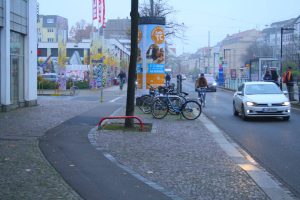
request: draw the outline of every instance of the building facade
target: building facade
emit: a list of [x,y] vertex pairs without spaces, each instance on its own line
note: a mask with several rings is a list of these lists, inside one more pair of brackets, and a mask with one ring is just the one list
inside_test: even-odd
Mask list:
[[66,33],[66,38],[68,38],[68,20],[65,18],[60,16],[54,15],[40,15],[39,14],[37,23],[38,37],[38,42],[58,42],[58,39],[59,31],[64,31],[65,35]]
[[36,24],[37,18],[37,4],[36,0],[0,0],[0,47],[1,51],[0,58],[0,95],[1,93],[0,103],[1,111],[7,111],[19,107],[35,105],[37,104],[37,71],[36,62],[37,58],[36,54],[37,40]]
[[225,64],[223,68],[225,77],[227,78],[240,77],[240,70],[244,68],[246,62],[244,58],[250,45],[254,43],[260,35],[260,31],[258,31],[254,29],[253,29],[230,35],[228,35],[221,43],[220,48],[220,52],[218,52],[222,55],[223,61]]

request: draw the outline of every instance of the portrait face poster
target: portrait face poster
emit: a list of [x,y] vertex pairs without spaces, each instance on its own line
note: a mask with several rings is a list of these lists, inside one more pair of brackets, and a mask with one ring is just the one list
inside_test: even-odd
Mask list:
[[138,88],[142,88],[143,83],[146,82],[146,87],[149,88],[149,85],[156,86],[164,84],[165,64],[165,38],[164,25],[154,24],[140,24],[139,27],[138,40],[138,44],[139,50],[138,48],[137,69],[137,74]]

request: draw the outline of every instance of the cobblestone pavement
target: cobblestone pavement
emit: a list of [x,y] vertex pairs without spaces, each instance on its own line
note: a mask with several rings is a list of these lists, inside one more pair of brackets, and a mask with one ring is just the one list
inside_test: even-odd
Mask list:
[[18,109],[7,113],[0,113],[0,200],[9,200],[28,199],[32,200],[49,199],[81,199],[65,182],[61,177],[48,163],[40,151],[38,145],[38,137],[43,135],[46,131],[58,125],[64,121],[71,118],[96,106],[99,101],[72,101],[71,99],[60,97],[43,97],[38,99],[38,106],[34,107]]
[[[104,152],[112,155],[119,163],[128,167],[142,176],[158,184],[167,190],[174,193],[183,199],[192,200],[201,199],[268,199],[267,195],[261,190],[245,171],[235,164],[217,144],[214,140],[209,131],[205,128],[200,120],[192,121],[181,119],[177,116],[169,116],[162,120],[156,120],[149,116],[141,114],[136,108],[137,115],[142,116],[144,122],[153,123],[155,131],[148,133],[143,133],[100,131],[90,131],[96,142],[96,146]],[[121,110],[117,115],[125,111]]]

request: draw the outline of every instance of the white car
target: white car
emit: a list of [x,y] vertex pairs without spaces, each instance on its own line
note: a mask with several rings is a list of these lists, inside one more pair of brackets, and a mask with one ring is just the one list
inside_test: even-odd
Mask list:
[[250,117],[281,117],[285,120],[290,120],[291,108],[290,103],[288,99],[285,95],[275,83],[271,82],[244,82],[238,89],[235,93],[233,97],[233,113],[236,117],[240,114],[245,121]]

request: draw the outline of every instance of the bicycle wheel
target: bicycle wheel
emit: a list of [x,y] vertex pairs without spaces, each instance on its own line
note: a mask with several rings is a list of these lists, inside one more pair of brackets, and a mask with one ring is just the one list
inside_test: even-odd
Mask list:
[[79,88],[76,86],[72,86],[70,89],[70,95],[75,96],[73,95],[78,95],[79,93]]
[[143,103],[141,107],[142,111],[147,114],[151,112],[151,107],[154,99],[153,97],[150,97],[146,98],[143,102]]
[[166,102],[160,99],[156,99],[153,103],[151,109],[152,116],[155,118],[160,119],[164,118],[167,115],[168,111],[168,106]]
[[182,114],[184,118],[188,119],[189,120],[194,120],[198,118],[201,114],[202,110],[200,104],[196,101],[188,100],[190,101],[188,101],[184,104],[183,105],[181,111]]
[[143,104],[146,99],[151,98],[151,95],[145,94],[147,95],[142,95],[140,98],[139,102],[136,103],[138,107],[142,110],[144,110],[142,108]]
[[201,93],[200,97],[198,97],[199,104],[203,107],[205,106],[205,103],[203,99],[204,98],[202,94]]
[[169,108],[169,113],[173,115],[177,115],[179,113],[177,112],[173,109],[173,107],[179,109],[177,108],[181,108],[182,106],[186,101],[186,99],[184,97],[180,96],[177,97],[173,97],[175,98],[171,97],[170,100],[170,102],[172,105],[173,106],[169,105],[168,104]]
[[78,95],[79,93],[79,89],[76,85],[75,87],[74,85],[75,91],[74,95]]
[[70,89],[70,95],[74,96],[75,94],[75,89],[73,85],[72,87],[70,87],[69,91]]

